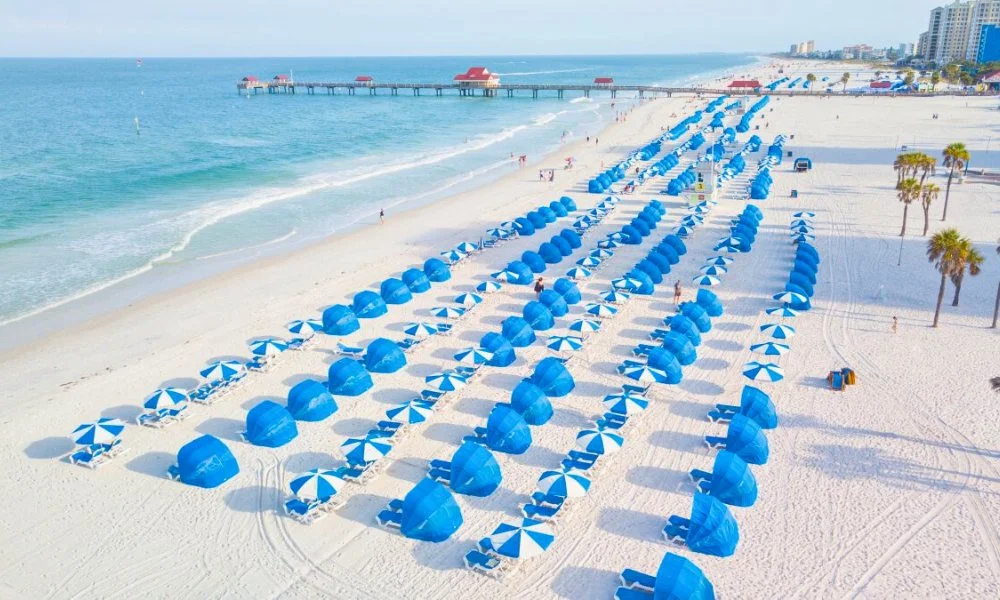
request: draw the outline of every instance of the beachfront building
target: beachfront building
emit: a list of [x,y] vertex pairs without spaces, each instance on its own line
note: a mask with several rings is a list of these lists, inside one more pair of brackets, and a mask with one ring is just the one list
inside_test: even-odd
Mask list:
[[464,73],[459,74],[454,77],[454,81],[459,84],[461,95],[472,95],[477,88],[483,90],[483,95],[495,95],[496,91],[500,84],[500,79],[498,74],[490,72],[486,67],[480,67],[471,67]]
[[982,45],[983,26],[1000,25],[1000,0],[970,0],[964,2],[957,0],[951,4],[931,9],[927,31],[921,36],[917,55],[925,60],[941,65],[960,60],[976,61]]
[[843,58],[849,60],[855,59],[860,60],[865,60],[872,59],[875,51],[872,46],[865,44],[860,44],[852,46],[847,46],[843,48]]
[[815,43],[812,39],[808,41],[791,44],[789,54],[796,56],[807,56],[813,54],[815,51]]
[[997,93],[995,92],[1000,92],[1000,71],[997,71],[986,75],[982,80],[982,82],[990,92]]

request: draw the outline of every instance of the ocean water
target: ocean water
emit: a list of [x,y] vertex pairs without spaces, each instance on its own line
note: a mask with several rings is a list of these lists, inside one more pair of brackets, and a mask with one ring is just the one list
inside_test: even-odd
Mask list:
[[[189,275],[210,264],[231,264],[319,239],[385,210],[421,202],[498,177],[512,169],[510,154],[538,157],[567,140],[594,133],[615,117],[610,98],[472,98],[399,95],[305,95],[238,96],[235,82],[248,73],[264,78],[291,73],[297,81],[345,81],[366,73],[381,81],[445,82],[472,65],[485,65],[512,83],[590,82],[596,76],[613,76],[618,83],[679,84],[753,63],[754,56],[713,54],[680,56],[159,59],[30,60],[0,59],[6,90],[0,109],[0,281],[0,326],[158,272]],[[631,102],[619,96],[617,110]]]

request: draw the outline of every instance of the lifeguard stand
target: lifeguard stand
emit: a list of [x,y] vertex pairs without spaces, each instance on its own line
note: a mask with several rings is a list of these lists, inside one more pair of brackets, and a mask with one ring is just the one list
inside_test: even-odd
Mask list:
[[712,201],[716,200],[717,181],[716,162],[711,160],[706,160],[698,163],[694,168],[696,179],[688,194],[687,201],[689,206],[694,206],[705,201]]

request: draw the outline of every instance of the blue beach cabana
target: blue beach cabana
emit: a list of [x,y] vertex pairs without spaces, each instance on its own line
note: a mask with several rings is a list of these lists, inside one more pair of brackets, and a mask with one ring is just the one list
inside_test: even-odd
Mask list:
[[521,257],[521,262],[527,266],[534,273],[543,273],[547,268],[546,262],[541,255],[536,252],[528,250],[524,252]]
[[465,442],[455,453],[451,459],[450,480],[450,488],[457,493],[471,496],[482,497],[488,496],[498,488],[502,480],[500,467],[492,453],[486,448],[474,442]]
[[553,408],[544,391],[529,379],[525,379],[515,387],[512,393],[510,403],[512,408],[521,415],[529,425],[540,426],[548,422],[553,414]]
[[532,442],[532,437],[529,426],[522,416],[510,406],[506,404],[497,404],[489,415],[486,428],[486,443],[492,450],[511,454],[522,454],[529,448]]
[[439,283],[447,281],[451,278],[451,273],[449,268],[442,260],[435,258],[431,258],[424,262],[423,269],[424,273],[430,282],[435,283]]
[[748,417],[738,413],[731,420],[726,436],[725,449],[736,454],[748,463],[761,465],[766,464],[769,457],[769,449],[768,442],[760,426]]
[[681,314],[677,314],[666,321],[669,326],[671,331],[679,333],[688,338],[692,345],[696,347],[701,344],[701,338],[700,333],[696,325],[687,317]]
[[545,289],[539,296],[539,302],[545,306],[555,318],[561,317],[566,315],[569,311],[568,304],[564,297],[558,291],[551,289]]
[[750,507],[755,503],[758,495],[758,489],[756,480],[747,463],[737,455],[728,451],[721,451],[715,458],[710,479],[701,486],[710,495],[722,502],[731,506]]
[[312,379],[306,379],[293,386],[288,392],[287,409],[292,416],[297,420],[313,422],[325,419],[337,411],[338,407],[331,393],[323,383]]
[[554,317],[552,313],[545,305],[538,301],[530,301],[523,307],[523,318],[535,331],[543,331],[551,329],[554,325]]
[[531,377],[531,381],[536,385],[549,397],[562,397],[567,395],[575,388],[575,383],[571,374],[560,359],[553,357],[548,357],[538,363]]
[[295,421],[291,413],[284,407],[270,400],[265,400],[253,407],[248,413],[246,419],[246,430],[243,434],[243,438],[248,442],[254,445],[273,448],[282,446],[290,442],[297,437],[298,433]]
[[365,290],[355,295],[352,302],[352,308],[354,313],[358,318],[363,319],[377,318],[385,315],[388,311],[386,303],[379,294],[369,290]]
[[726,505],[716,498],[705,494],[696,493],[693,500],[689,531],[686,537],[687,546],[693,551],[705,554],[723,557],[730,556],[734,553],[739,540],[738,524]]
[[418,483],[405,497],[403,501],[400,531],[406,537],[423,541],[438,542],[445,541],[461,527],[463,520],[460,509],[451,493],[446,487],[426,477]]
[[681,366],[686,366],[694,363],[697,358],[697,354],[693,345],[686,336],[678,332],[670,331],[664,335],[661,341],[661,346],[672,353]]
[[411,293],[424,293],[430,290],[431,284],[426,274],[421,269],[411,268],[402,273],[401,278],[409,289]]
[[516,355],[513,347],[509,341],[499,333],[493,332],[489,332],[484,335],[480,341],[480,346],[488,352],[492,353],[492,358],[486,364],[496,367],[506,367],[513,363],[516,359]]
[[520,317],[512,316],[505,319],[502,323],[502,334],[510,343],[515,348],[525,347],[530,345],[536,341],[536,337],[531,325],[524,319]]
[[325,309],[322,316],[324,332],[330,335],[334,335],[343,336],[358,331],[360,327],[357,317],[349,307],[341,304],[337,304]]
[[404,304],[412,300],[412,293],[407,285],[401,279],[395,278],[389,278],[382,282],[380,289],[380,296],[386,304],[396,304],[394,305]]
[[656,574],[653,595],[653,600],[715,600],[714,588],[711,583],[697,566],[689,560],[676,554],[667,552],[663,559]]
[[214,488],[221,485],[239,473],[239,466],[234,456],[225,444],[216,437],[209,435],[204,435],[184,445],[178,452],[176,469],[172,470],[172,474],[176,474],[180,481],[189,485],[205,488]]
[[394,341],[384,338],[378,338],[370,343],[367,348],[364,358],[364,363],[366,370],[372,373],[393,373],[403,368],[406,364],[406,358],[399,345]]
[[370,374],[359,361],[345,357],[330,365],[328,372],[328,386],[331,393],[346,396],[359,396],[371,388],[373,384]]
[[581,301],[582,296],[577,285],[569,279],[563,278],[558,278],[551,288],[561,295],[568,305],[573,305],[577,304]]
[[679,305],[680,312],[694,323],[700,333],[708,333],[712,327],[710,317],[705,309],[695,302],[684,302]]

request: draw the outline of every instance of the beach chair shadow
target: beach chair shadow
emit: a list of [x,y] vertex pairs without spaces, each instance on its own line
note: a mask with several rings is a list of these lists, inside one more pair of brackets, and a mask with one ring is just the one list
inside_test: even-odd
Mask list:
[[363,437],[365,432],[375,428],[377,424],[374,420],[355,417],[342,420],[338,420],[333,423],[332,428],[333,432],[339,435],[350,437]]
[[474,416],[478,416],[484,418],[488,416],[495,403],[491,401],[472,397],[462,397],[459,401],[454,404],[454,409],[458,412]]
[[560,569],[551,584],[550,589],[556,596],[573,600],[589,597],[598,598],[611,598],[619,582],[617,573],[613,571],[597,569],[589,567],[565,566]]
[[650,434],[648,439],[649,443],[657,447],[685,452],[696,452],[700,453],[704,445],[703,437],[693,434],[671,431],[657,431]]
[[365,493],[358,493],[350,496],[345,505],[337,511],[338,515],[344,518],[365,525],[367,528],[373,526],[374,518],[377,513],[385,508],[386,504],[390,501],[389,497]]
[[165,452],[147,452],[132,459],[125,464],[126,469],[133,472],[139,473],[160,479],[165,478],[168,467],[176,462],[176,455]]
[[32,442],[25,447],[24,453],[28,458],[35,459],[55,459],[65,455],[72,451],[76,447],[71,439],[62,435],[61,437],[52,437],[46,438]]
[[728,340],[717,340],[705,340],[704,345],[708,348],[723,351],[737,351],[742,349],[743,347],[740,343]]
[[716,396],[721,395],[725,392],[724,388],[713,382],[695,379],[685,379],[677,386],[682,390],[694,395],[707,396]]
[[672,399],[667,402],[669,410],[672,414],[690,419],[704,421],[707,413],[713,406],[709,404],[705,404],[677,399]]
[[245,430],[245,423],[241,421],[234,419],[218,417],[213,417],[197,425],[195,429],[198,433],[212,435],[222,440],[244,442],[239,434]]
[[646,542],[655,542],[659,540],[660,532],[665,520],[663,516],[628,509],[614,508],[609,507],[602,510],[598,516],[597,523],[599,528],[609,533]]
[[449,423],[431,423],[423,432],[423,437],[431,440],[458,446],[461,444],[464,436],[470,433],[469,428]]
[[384,473],[389,477],[414,484],[418,483],[426,477],[426,472],[423,468],[419,468],[401,460],[391,462]]
[[135,423],[136,418],[144,412],[139,405],[120,405],[114,407],[106,408],[101,411],[101,417],[108,417],[118,419],[128,424]]
[[626,474],[626,481],[632,484],[654,490],[676,494],[683,484],[689,481],[687,474],[681,472],[663,468],[647,466],[634,466]]

